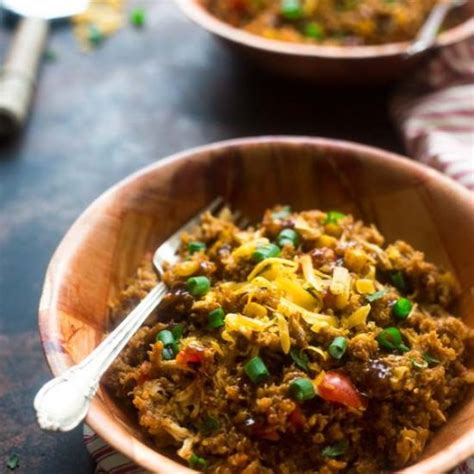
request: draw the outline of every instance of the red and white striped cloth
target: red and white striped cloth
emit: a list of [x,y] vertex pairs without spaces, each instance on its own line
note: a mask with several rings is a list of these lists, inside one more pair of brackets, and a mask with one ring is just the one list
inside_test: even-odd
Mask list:
[[401,86],[392,103],[392,114],[403,135],[408,155],[444,173],[474,192],[474,37],[469,40],[443,49],[434,58],[429,60],[416,74]]
[[[392,103],[392,113],[404,137],[408,153],[412,157],[445,173],[474,192],[474,38],[470,41],[447,48],[440,52],[423,67],[406,84],[402,85]],[[96,464],[95,474],[147,474],[146,472],[109,446],[85,425],[84,432],[84,441]],[[474,457],[456,468],[454,474],[474,474]]]

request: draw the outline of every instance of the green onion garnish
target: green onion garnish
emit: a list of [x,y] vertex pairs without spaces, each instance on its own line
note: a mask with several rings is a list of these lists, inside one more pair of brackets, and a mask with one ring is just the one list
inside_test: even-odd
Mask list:
[[346,451],[348,446],[347,441],[344,440],[331,446],[328,446],[321,451],[322,455],[328,457],[332,458],[337,457],[343,455]]
[[335,337],[331,344],[329,346],[328,350],[330,354],[333,358],[338,360],[341,359],[346,351],[348,343],[346,338],[341,336],[337,336],[339,337]]
[[192,453],[188,461],[191,468],[199,470],[203,470],[206,468],[207,464],[207,460],[203,457],[199,456],[194,453]]
[[365,296],[365,299],[370,303],[371,303],[381,298],[386,294],[387,290],[384,287],[384,289],[377,291],[371,294]]
[[340,212],[336,211],[329,211],[326,215],[326,217],[323,223],[326,224],[335,224],[341,219],[345,217],[346,217],[346,215]]
[[407,285],[405,279],[405,278],[402,272],[398,270],[389,273],[389,278],[391,282],[400,292],[405,293],[407,292]]
[[314,22],[310,22],[305,25],[304,30],[304,35],[309,38],[320,40],[324,39],[324,31],[322,27],[319,23]]
[[289,20],[295,20],[300,19],[303,15],[303,9],[300,0],[281,0],[280,9],[281,15],[285,18]]
[[399,319],[406,319],[410,313],[412,309],[412,303],[406,298],[401,298],[396,301],[392,308],[392,311],[395,317]]
[[198,297],[203,296],[210,290],[210,281],[207,277],[203,276],[198,276],[194,277],[191,277],[187,280],[186,285],[187,290],[194,296]]
[[199,426],[199,430],[205,435],[209,435],[214,432],[218,429],[220,425],[218,420],[208,415],[203,419],[203,420]]
[[162,342],[164,347],[170,346],[171,345],[175,342],[175,338],[170,330],[163,330],[158,333],[156,337],[156,341],[160,341]]
[[252,255],[252,259],[256,264],[268,258],[276,257],[280,254],[280,250],[278,246],[274,244],[270,244],[258,247],[253,253]]
[[426,369],[428,366],[428,362],[425,360],[419,361],[415,359],[412,359],[412,366],[418,369]]
[[297,378],[292,381],[289,386],[289,392],[291,397],[300,402],[302,402],[314,398],[316,395],[313,384],[309,379],[305,378]]
[[258,384],[264,381],[270,375],[268,369],[263,361],[260,357],[256,356],[248,361],[245,365],[244,369],[246,373],[253,383]]
[[423,358],[429,365],[433,365],[440,364],[440,361],[429,354],[430,353],[425,352],[424,354],[423,352]]
[[212,329],[216,329],[221,327],[225,325],[224,321],[225,313],[223,309],[221,308],[217,308],[209,313],[208,316],[208,328]]
[[145,10],[141,8],[134,8],[130,13],[130,15],[129,20],[132,25],[136,27],[141,27],[145,24],[146,14]]
[[283,229],[279,234],[277,238],[277,242],[280,247],[282,247],[286,244],[288,243],[292,245],[293,247],[297,247],[299,243],[300,238],[298,233],[292,229]]
[[172,332],[168,330],[163,330],[158,333],[156,337],[156,341],[159,341],[163,343],[162,358],[165,360],[170,360],[174,359],[179,350],[178,344]]
[[292,348],[290,351],[290,356],[297,367],[298,367],[304,371],[307,372],[309,371],[309,365],[308,367],[309,360],[307,355],[301,350],[297,350],[296,348]]
[[406,352],[410,350],[404,343],[400,332],[398,328],[394,327],[388,327],[379,333],[376,339],[377,339],[379,345],[386,349],[393,350],[398,350],[401,352]]
[[171,330],[172,334],[176,341],[178,341],[182,337],[184,329],[184,325],[182,324],[176,324]]
[[278,211],[273,212],[272,215],[272,219],[277,220],[282,220],[288,217],[291,211],[291,210],[290,206],[284,206]]
[[202,242],[197,241],[193,241],[188,243],[188,250],[190,254],[197,252],[205,251],[206,247],[206,244]]

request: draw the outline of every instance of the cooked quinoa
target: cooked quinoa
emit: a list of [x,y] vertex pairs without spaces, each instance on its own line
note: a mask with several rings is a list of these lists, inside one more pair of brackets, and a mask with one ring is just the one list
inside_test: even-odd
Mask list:
[[294,42],[301,42],[346,45],[379,44],[409,40],[414,37],[437,0],[262,0],[202,0],[209,11],[222,20],[234,26],[268,38]]
[[[115,396],[135,409],[139,425],[158,449],[173,448],[181,459],[197,470],[215,473],[377,473],[411,464],[419,457],[432,433],[446,422],[451,407],[463,399],[474,374],[465,367],[466,345],[474,333],[449,311],[458,291],[453,275],[424,260],[424,255],[401,240],[387,245],[377,229],[340,212],[305,211],[292,213],[288,207],[278,206],[265,212],[262,223],[244,230],[237,228],[228,210],[215,217],[207,213],[193,235],[183,235],[179,263],[166,269],[163,279],[170,292],[149,322],[138,331],[107,374],[106,384]],[[112,308],[112,320],[118,322],[159,280],[148,257]]]

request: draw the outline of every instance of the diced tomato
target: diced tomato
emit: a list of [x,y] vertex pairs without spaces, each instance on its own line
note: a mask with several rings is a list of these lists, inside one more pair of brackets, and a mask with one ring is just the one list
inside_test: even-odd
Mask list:
[[296,430],[299,430],[303,429],[305,422],[305,418],[301,411],[299,407],[297,407],[289,414],[288,419],[289,424],[290,422],[290,426]]
[[184,366],[200,365],[204,360],[204,351],[203,349],[191,346],[187,346],[186,348],[178,352],[176,356],[176,360],[177,364]]
[[252,434],[257,437],[272,441],[277,441],[280,439],[280,435],[278,433],[275,428],[267,426],[256,425],[252,430]]
[[325,400],[342,404],[346,406],[360,410],[366,408],[366,401],[354,385],[348,376],[334,371],[330,371],[325,373],[323,378],[317,386],[319,396]]

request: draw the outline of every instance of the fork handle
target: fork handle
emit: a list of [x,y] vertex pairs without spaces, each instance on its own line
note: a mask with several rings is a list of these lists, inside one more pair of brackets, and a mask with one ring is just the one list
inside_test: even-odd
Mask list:
[[46,383],[39,391],[35,397],[34,404],[39,424],[42,429],[56,431],[69,431],[76,427],[87,415],[91,401],[98,389],[100,378],[139,328],[161,301],[166,292],[166,286],[162,283],[158,283],[148,294],[112,332],[79,364],[69,368],[59,376]]
[[447,2],[443,1],[433,8],[428,18],[423,25],[415,39],[409,47],[406,54],[409,56],[415,55],[433,46],[436,40],[438,32],[450,10],[453,8],[453,2]]

